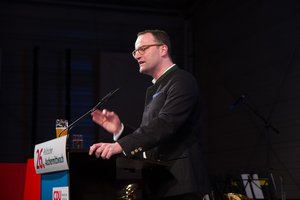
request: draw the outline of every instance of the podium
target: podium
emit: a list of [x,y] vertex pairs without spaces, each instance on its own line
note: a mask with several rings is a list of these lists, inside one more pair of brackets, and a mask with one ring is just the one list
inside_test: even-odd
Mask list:
[[41,200],[103,200],[126,199],[141,199],[143,182],[142,175],[142,170],[152,168],[164,168],[166,165],[160,162],[139,158],[127,158],[123,156],[117,156],[107,160],[88,155],[88,150],[66,150],[67,136],[63,136],[37,145],[35,146],[34,159],[34,164],[36,173],[41,174]]

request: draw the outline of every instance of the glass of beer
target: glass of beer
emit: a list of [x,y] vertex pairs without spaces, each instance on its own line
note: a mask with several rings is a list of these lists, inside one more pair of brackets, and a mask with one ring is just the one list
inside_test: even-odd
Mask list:
[[68,121],[64,119],[56,119],[56,136],[57,138],[63,136],[67,135],[68,133]]

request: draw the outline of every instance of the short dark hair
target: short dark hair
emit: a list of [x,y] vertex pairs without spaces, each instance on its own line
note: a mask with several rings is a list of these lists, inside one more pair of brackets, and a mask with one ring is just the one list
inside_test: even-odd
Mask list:
[[149,30],[145,30],[138,33],[137,36],[144,35],[142,34],[150,33],[154,36],[155,40],[159,43],[166,44],[164,45],[168,46],[168,53],[171,58],[171,44],[169,35],[164,31],[162,30],[155,29],[151,30],[153,29],[147,29]]

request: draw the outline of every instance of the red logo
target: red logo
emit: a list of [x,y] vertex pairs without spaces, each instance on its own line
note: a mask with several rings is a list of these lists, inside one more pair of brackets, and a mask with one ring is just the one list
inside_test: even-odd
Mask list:
[[38,169],[45,168],[45,166],[42,159],[42,154],[43,148],[39,149],[38,148],[36,152],[37,154],[37,164],[36,168]]
[[60,191],[53,191],[53,200],[61,200],[62,198],[62,192]]

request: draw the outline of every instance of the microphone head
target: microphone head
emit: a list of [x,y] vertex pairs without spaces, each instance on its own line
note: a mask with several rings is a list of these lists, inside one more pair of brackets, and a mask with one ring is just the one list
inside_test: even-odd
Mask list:
[[111,91],[111,95],[112,95],[119,91],[121,89],[119,88],[118,88],[113,91]]
[[119,91],[120,88],[118,88],[110,92],[97,103],[98,104],[94,106],[91,110],[92,112],[107,101],[118,91]]

